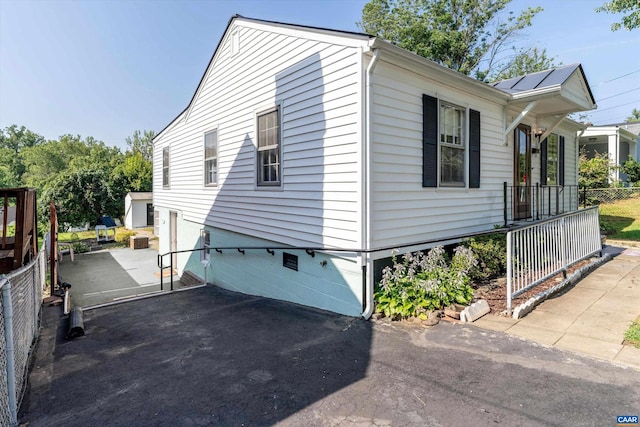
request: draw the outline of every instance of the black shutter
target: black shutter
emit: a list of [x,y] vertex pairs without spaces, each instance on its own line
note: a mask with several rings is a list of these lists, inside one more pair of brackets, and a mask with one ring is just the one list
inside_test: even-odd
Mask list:
[[547,178],[548,146],[548,139],[546,138],[542,142],[540,146],[541,158],[540,171],[541,169],[540,176],[540,182],[543,186],[547,185]]
[[437,187],[437,182],[438,166],[437,162],[438,138],[438,103],[436,98],[423,94],[423,180],[422,187]]
[[475,110],[470,110],[469,113],[469,188],[480,188],[480,112]]
[[558,184],[564,186],[565,182],[565,136],[559,136],[558,159]]

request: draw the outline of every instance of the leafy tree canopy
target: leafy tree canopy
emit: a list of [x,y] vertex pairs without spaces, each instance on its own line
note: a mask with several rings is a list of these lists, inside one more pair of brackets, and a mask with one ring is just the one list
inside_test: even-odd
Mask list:
[[629,30],[640,28],[640,2],[637,0],[614,0],[603,3],[603,6],[596,8],[596,12],[616,13],[614,14],[620,13],[624,14],[620,22],[613,23],[611,26],[611,31],[616,31],[622,28]]
[[497,67],[496,71],[490,76],[493,81],[498,81],[520,76],[539,71],[550,69],[556,66],[562,65],[562,63],[555,63],[553,59],[547,55],[546,50],[535,47],[531,49],[522,49],[515,55],[511,61],[502,64],[502,68]]
[[29,186],[37,189],[39,210],[42,220],[47,220],[49,201],[53,200],[59,209],[59,223],[75,226],[94,222],[101,214],[121,218],[124,214],[124,196],[131,191],[152,191],[152,161],[144,156],[151,156],[151,141],[154,135],[152,131],[137,132],[126,141],[133,150],[122,153],[119,148],[109,146],[91,136],[83,138],[79,135],[66,134],[55,140],[46,141],[43,137],[25,128],[14,125],[0,131],[0,187],[12,187]]
[[41,212],[46,212],[46,209],[42,209],[43,205],[47,205],[49,200],[53,200],[56,205],[59,224],[78,225],[87,223],[94,224],[101,215],[109,215],[120,218],[124,212],[123,200],[117,199],[109,183],[109,178],[104,171],[95,169],[85,169],[73,171],[66,171],[55,178],[51,185],[46,187],[40,200]]
[[632,156],[629,156],[629,159],[623,164],[621,169],[623,173],[627,174],[627,180],[636,186],[640,185],[640,162],[635,160]]
[[612,168],[610,159],[608,153],[595,153],[594,157],[588,158],[585,148],[580,151],[579,162],[578,161],[579,173],[578,183],[580,187],[587,188],[605,188],[609,187],[609,173]]
[[[511,0],[371,0],[363,7],[362,20],[358,24],[363,31],[389,41],[396,45],[464,74],[472,75],[481,80],[492,80],[502,73],[509,73],[509,66],[529,68],[523,58],[529,50],[522,50],[513,55],[505,55],[508,51],[514,49],[510,45],[524,28],[529,27],[533,18],[543,8],[528,8],[517,15],[513,13],[503,13],[505,8]],[[537,57],[543,61],[536,66],[547,66],[551,63],[544,50],[537,50]]]
[[625,121],[628,122],[640,122],[640,110],[634,108],[631,113],[631,115],[627,117]]
[[140,153],[145,160],[152,161],[153,149],[153,145],[152,141],[155,136],[155,132],[152,130],[149,131],[145,130],[143,131],[135,130],[132,136],[126,138],[126,143],[131,149],[132,153]]

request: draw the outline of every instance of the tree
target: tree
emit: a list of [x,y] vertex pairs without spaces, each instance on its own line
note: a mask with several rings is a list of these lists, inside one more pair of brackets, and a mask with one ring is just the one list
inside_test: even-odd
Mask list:
[[484,80],[498,69],[504,70],[508,69],[508,58],[506,65],[502,65],[504,51],[510,48],[509,43],[514,40],[523,29],[530,26],[533,18],[542,8],[528,8],[517,15],[510,13],[505,16],[501,13],[511,0],[372,0],[363,7],[362,20],[358,24],[365,32],[387,40],[405,49],[467,75],[474,74],[476,78]]
[[588,158],[586,151],[583,147],[580,152],[578,165],[579,169],[579,174],[578,183],[580,187],[587,188],[605,188],[609,187],[609,174],[612,167],[608,152],[600,154],[596,152],[592,158]]
[[621,169],[623,173],[627,174],[627,181],[635,185],[640,185],[640,162],[636,161],[632,156],[629,156],[629,159],[623,164]]
[[115,168],[113,174],[114,180],[119,188],[126,190],[125,194],[130,191],[139,192],[147,192],[152,191],[152,182],[153,174],[151,162],[145,159],[141,153],[128,153],[124,161]]
[[514,56],[512,60],[504,64],[504,69],[498,70],[490,73],[487,77],[490,81],[498,81],[520,76],[538,71],[549,69],[563,64],[555,64],[553,58],[547,55],[546,49],[539,49],[535,47],[531,49],[522,49]]
[[632,111],[631,115],[624,120],[627,122],[640,122],[640,110],[639,110],[635,108]]
[[46,187],[40,200],[40,210],[41,214],[47,210],[42,208],[52,199],[56,205],[58,221],[61,226],[78,226],[86,223],[95,224],[100,216],[107,215],[119,218],[124,214],[124,200],[115,198],[107,176],[104,171],[92,169],[85,169],[73,171],[66,171],[55,178],[51,185]]
[[616,31],[623,27],[628,30],[640,28],[640,2],[637,0],[612,0],[603,4],[603,6],[596,8],[596,12],[617,13],[627,13],[622,17],[621,22],[612,23],[611,27],[611,31]]
[[26,170],[23,160],[23,151],[30,148],[45,143],[44,137],[27,129],[23,126],[19,127],[14,124],[0,131],[0,163],[2,166],[3,183],[7,186],[19,186],[23,185],[22,177]]
[[144,159],[152,162],[153,150],[153,143],[152,141],[156,133],[153,130],[149,131],[145,130],[141,132],[137,129],[132,136],[126,138],[126,143],[131,149],[132,153],[141,153]]

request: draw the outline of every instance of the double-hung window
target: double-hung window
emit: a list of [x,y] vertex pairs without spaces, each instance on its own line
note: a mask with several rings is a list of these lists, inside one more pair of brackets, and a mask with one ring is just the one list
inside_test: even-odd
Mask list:
[[444,102],[440,102],[440,186],[465,186],[465,149],[466,145],[465,124],[466,109]]
[[162,176],[163,188],[169,188],[169,147],[164,147],[162,151]]
[[257,120],[258,147],[257,182],[257,186],[279,186],[281,183],[281,155],[280,132],[280,111],[277,107],[276,109],[258,115]]
[[554,134],[550,134],[541,144],[541,185],[564,185],[564,137]]
[[204,140],[204,182],[206,186],[213,186],[217,184],[217,172],[218,168],[217,163],[217,154],[218,150],[217,143],[217,129],[209,132],[205,133]]
[[423,187],[457,187],[480,188],[480,112],[453,104],[427,95],[423,95]]

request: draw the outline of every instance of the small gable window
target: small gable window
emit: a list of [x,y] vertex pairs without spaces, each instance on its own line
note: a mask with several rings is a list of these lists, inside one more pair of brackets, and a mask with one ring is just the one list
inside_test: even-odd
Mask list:
[[162,174],[163,188],[169,188],[169,147],[164,147],[162,153]]
[[258,115],[257,120],[258,145],[257,186],[279,186],[281,183],[281,155],[280,132],[280,119],[279,108]]
[[427,95],[423,95],[423,187],[460,187],[479,188],[480,184],[480,113]]
[[217,143],[217,129],[209,132],[205,133],[204,140],[204,177],[205,185],[210,186],[215,186],[217,183],[217,154],[218,150]]

